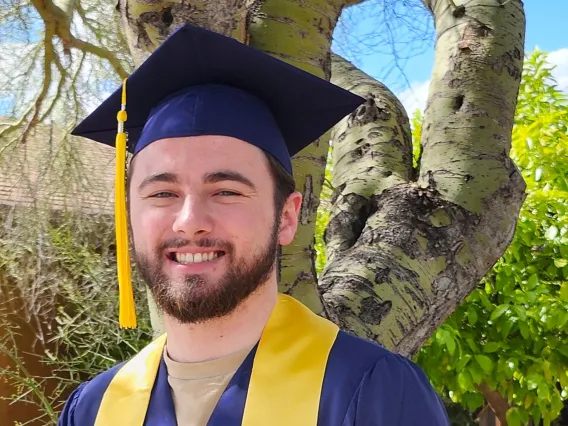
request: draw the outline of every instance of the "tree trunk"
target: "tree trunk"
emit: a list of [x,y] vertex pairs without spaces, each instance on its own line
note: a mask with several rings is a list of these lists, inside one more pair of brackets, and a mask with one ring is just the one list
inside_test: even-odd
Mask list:
[[482,383],[475,387],[482,393],[487,403],[487,408],[481,416],[479,422],[480,426],[490,426],[488,422],[492,422],[496,426],[508,426],[507,417],[507,412],[509,408],[509,405],[506,399],[498,392],[490,388],[488,384]]
[[[422,150],[419,170],[412,170],[412,148],[408,118],[400,103],[389,90],[342,59],[329,53],[334,28],[343,8],[358,1],[322,0],[216,0],[183,2],[132,0],[120,0],[119,11],[130,49],[137,66],[180,24],[189,22],[235,38],[366,97],[367,102],[328,133],[294,158],[294,173],[304,197],[299,230],[294,244],[284,249],[281,261],[280,290],[300,299],[315,311],[332,319],[344,329],[379,342],[405,355],[413,355],[499,258],[512,239],[525,188],[521,176],[509,158],[512,124],[522,68],[525,20],[521,0],[470,0],[465,7],[450,0],[424,1],[432,11],[437,29],[436,60],[423,127]],[[338,189],[333,200],[330,223],[325,236],[329,260],[317,286],[314,265],[314,228],[330,135],[334,144],[334,186]],[[158,314],[154,310],[153,317],[156,333],[162,332]]]

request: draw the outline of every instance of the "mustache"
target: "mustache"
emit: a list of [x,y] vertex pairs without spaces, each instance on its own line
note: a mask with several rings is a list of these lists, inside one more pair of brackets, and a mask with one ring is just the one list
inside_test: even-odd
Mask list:
[[169,249],[174,249],[183,247],[188,246],[192,246],[204,248],[214,248],[223,250],[227,253],[231,253],[234,247],[233,244],[228,241],[208,238],[205,238],[197,240],[192,240],[181,238],[174,238],[163,241],[158,248],[159,251],[163,251]]

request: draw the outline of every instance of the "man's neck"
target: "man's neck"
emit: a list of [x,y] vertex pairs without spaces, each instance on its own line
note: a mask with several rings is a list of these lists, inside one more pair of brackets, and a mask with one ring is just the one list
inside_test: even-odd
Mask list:
[[170,358],[177,362],[199,362],[219,358],[245,348],[254,346],[258,341],[275,305],[277,298],[277,285],[272,283],[266,283],[246,300],[232,313],[226,317],[199,324],[181,324],[167,315],[164,318],[164,326],[167,333],[167,351]]

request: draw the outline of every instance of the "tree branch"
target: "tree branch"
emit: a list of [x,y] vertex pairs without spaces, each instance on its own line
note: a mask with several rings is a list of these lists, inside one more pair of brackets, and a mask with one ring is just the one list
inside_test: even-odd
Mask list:
[[58,55],[55,53],[53,60],[60,74],[59,82],[56,91],[55,97],[51,100],[50,105],[47,109],[45,113],[38,119],[38,122],[43,122],[51,113],[56,104],[63,94],[63,89],[64,85],[67,80],[68,75],[67,71],[63,66]]
[[[335,24],[341,12],[342,0],[329,0],[313,5],[303,0],[266,0],[257,2],[248,12],[248,32],[251,45],[324,79],[330,79],[331,73],[330,43]],[[316,313],[327,315],[317,287],[317,276],[315,268],[315,244],[314,235],[321,188],[325,177],[325,169],[329,148],[330,131],[296,155],[293,160],[294,174],[298,190],[303,194],[303,203],[299,218],[299,227],[293,244],[283,247],[280,262],[279,290],[299,299]],[[303,37],[297,37],[300,30]]]
[[[520,70],[523,47],[524,16],[519,0],[498,8],[481,1],[470,1],[467,6],[476,12],[474,16],[454,14],[448,2],[441,0],[427,5],[435,12],[438,35],[430,101],[423,126],[423,148],[419,181],[389,185],[381,191],[362,197],[356,190],[342,191],[343,201],[352,216],[337,224],[330,223],[334,235],[343,232],[347,237],[342,240],[341,256],[335,255],[319,279],[329,316],[342,327],[364,337],[376,340],[388,348],[409,356],[415,354],[432,333],[470,292],[503,253],[513,237],[518,213],[524,198],[524,181],[508,157],[517,91],[520,83]],[[368,123],[352,119],[350,133],[363,135],[360,144],[365,142],[364,126]],[[343,173],[354,176],[361,172],[354,163]],[[489,27],[493,29],[478,45],[471,42],[485,33]],[[362,151],[353,143],[350,154],[355,157]],[[355,220],[356,226],[344,229]]]
[[373,208],[372,199],[388,188],[408,181],[412,175],[412,141],[409,121],[403,106],[388,88],[356,68],[346,60],[336,55],[332,55],[332,82],[344,88],[367,98],[366,104],[336,126],[332,132],[333,154],[333,185],[337,190],[333,199],[329,223],[325,235],[327,262],[332,263],[335,257],[351,247],[358,237],[368,216]]
[[51,85],[52,77],[52,67],[56,53],[53,46],[53,35],[50,31],[46,31],[44,41],[44,55],[43,78],[42,87],[32,106],[33,115],[28,121],[25,126],[21,137],[21,143],[24,144],[30,130],[37,124],[43,103]]
[[498,392],[491,389],[487,383],[482,383],[475,386],[483,395],[488,404],[491,409],[495,414],[499,420],[501,426],[508,426],[507,417],[507,412],[509,408],[509,405],[506,399]]
[[[53,35],[50,31],[46,31],[44,39],[42,43],[44,52],[43,67],[43,79],[41,88],[35,99],[26,111],[17,122],[12,123],[0,130],[0,137],[6,132],[16,129],[27,120],[25,125],[19,138],[20,142],[24,144],[30,131],[39,121],[39,117],[43,103],[48,93],[52,78],[52,67],[56,53],[53,46]],[[9,148],[10,144],[5,144],[0,149],[0,154]],[[32,75],[29,72],[28,76]]]
[[467,8],[463,6],[454,8],[445,0],[430,0],[428,5],[434,12],[438,38],[435,61],[436,65],[430,87],[430,92],[424,117],[422,136],[422,152],[419,181],[420,185],[437,190],[443,198],[472,212],[482,213],[486,200],[510,184],[510,175],[518,173],[509,156],[514,115],[523,64],[524,36],[525,17],[520,0],[513,1],[502,7],[499,0],[476,0],[467,2]]
[[66,16],[71,17],[74,12],[79,4],[79,0],[60,0],[59,3],[61,9],[65,14]]
[[127,78],[129,74],[122,65],[120,61],[117,57],[115,53],[109,50],[99,46],[94,45],[71,36],[69,39],[69,46],[74,47],[81,50],[81,51],[93,54],[103,59],[106,59],[117,73],[121,79]]
[[169,0],[149,2],[145,0],[119,0],[118,8],[120,12],[122,26],[134,63],[138,66],[148,57],[150,53],[168,37],[171,32],[182,24],[189,23],[236,39],[242,42],[248,43],[247,36],[250,19],[249,12],[256,11],[260,3],[264,3],[269,0],[194,0],[190,2],[176,2]]
[[121,79],[127,78],[128,74],[117,57],[115,53],[101,46],[96,46],[91,43],[79,39],[72,35],[71,30],[71,15],[68,15],[50,0],[31,0],[32,5],[35,7],[45,24],[46,31],[60,38],[63,45],[64,51],[68,52],[71,47],[76,48],[88,53],[90,53],[108,61]]
[[[14,121],[13,120],[0,122],[0,138],[3,142],[0,148],[0,157],[9,148],[16,144],[19,138],[14,138],[10,140],[6,140],[3,136],[19,128],[27,118],[32,111],[37,100],[37,97],[29,106],[19,119]],[[22,87],[28,87],[29,81],[33,73],[33,69],[36,61],[42,50],[44,43],[43,41],[37,43],[32,52],[30,61],[30,66],[23,70],[21,74],[12,75],[12,79],[23,77]]]

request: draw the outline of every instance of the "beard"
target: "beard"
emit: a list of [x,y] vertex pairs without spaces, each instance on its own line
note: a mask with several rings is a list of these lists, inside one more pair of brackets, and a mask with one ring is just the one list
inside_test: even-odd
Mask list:
[[[183,324],[201,323],[210,320],[223,317],[234,311],[238,306],[267,281],[274,270],[278,254],[278,239],[279,221],[276,219],[268,240],[259,252],[247,259],[236,257],[234,245],[228,241],[205,239],[194,241],[183,239],[171,239],[161,244],[151,257],[141,253],[135,252],[137,268],[142,278],[149,287],[159,309]],[[224,250],[223,258],[227,265],[227,270],[221,278],[213,281],[199,275],[187,275],[174,281],[165,274],[164,267],[166,260],[164,254],[166,249],[179,248],[187,245]]]

